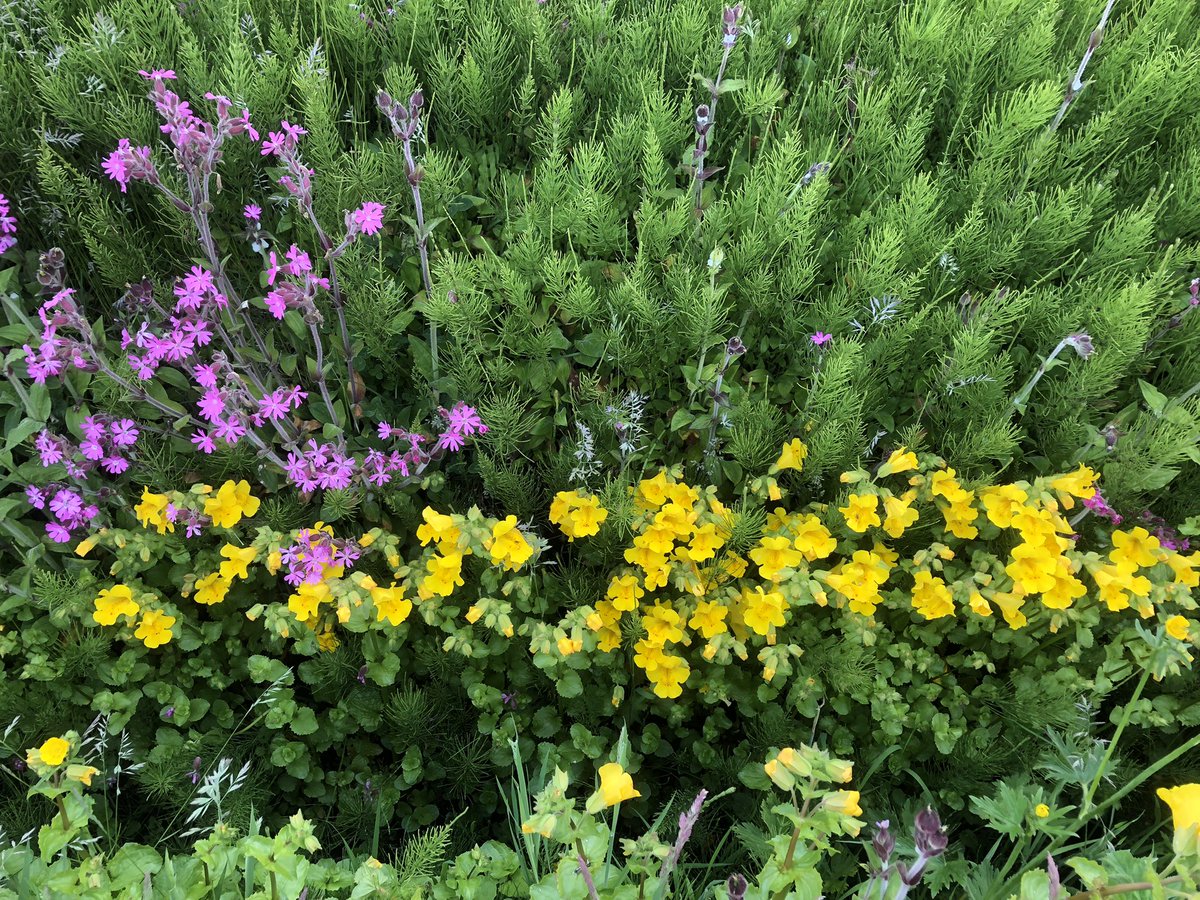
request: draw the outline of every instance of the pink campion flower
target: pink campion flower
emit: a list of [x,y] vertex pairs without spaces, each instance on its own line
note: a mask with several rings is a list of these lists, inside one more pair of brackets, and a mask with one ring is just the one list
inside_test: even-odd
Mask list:
[[83,456],[87,459],[93,461],[99,461],[105,457],[105,449],[99,441],[87,439],[81,443],[79,448]]
[[363,234],[370,236],[381,230],[383,223],[383,218],[386,207],[376,202],[366,202],[352,214],[353,220]]
[[447,449],[453,451],[459,451],[465,444],[465,437],[461,434],[447,429],[439,438],[435,446],[436,449]]
[[130,179],[127,166],[121,149],[129,147],[129,139],[121,139],[118,148],[110,153],[102,163],[102,168],[109,178],[118,182],[122,193],[126,193]]
[[270,251],[268,255],[269,257],[269,264],[267,270],[267,285],[273,286],[281,268],[278,262],[278,259],[274,251]]
[[198,450],[206,454],[211,454],[216,450],[215,443],[212,438],[206,431],[197,429],[194,433],[190,440],[196,446]]
[[449,428],[459,434],[466,436],[487,433],[488,429],[479,416],[476,409],[460,401],[454,405],[447,415]]
[[27,502],[33,507],[40,510],[44,509],[46,504],[46,495],[41,489],[33,485],[28,485],[25,490],[26,494]]
[[192,370],[193,378],[200,387],[208,389],[215,388],[217,383],[217,379],[216,366],[212,364],[203,364],[194,366]]
[[246,219],[251,220],[257,223],[260,221],[262,211],[260,206],[256,204],[247,204],[244,208],[244,215]]
[[281,388],[262,397],[258,402],[258,409],[257,416],[260,421],[265,420],[285,419],[289,410],[287,389]]
[[229,416],[227,419],[217,421],[214,431],[214,435],[229,444],[234,445],[247,433],[247,429],[237,416]]
[[378,434],[380,439],[387,440],[391,438],[393,430],[392,426],[386,422],[380,422],[378,425]]
[[62,442],[50,434],[47,430],[43,430],[35,441],[35,446],[39,453],[42,467],[48,467],[62,461],[64,457]]
[[128,469],[130,464],[128,460],[123,457],[117,456],[112,456],[104,459],[101,463],[102,467],[110,474],[117,475],[122,473]]
[[157,180],[157,173],[151,158],[151,149],[147,146],[133,147],[128,139],[122,138],[117,147],[102,163],[102,168],[109,177],[120,184],[121,192],[126,193],[130,180]]
[[176,73],[172,70],[156,69],[148,71],[143,69],[138,71],[139,75],[148,80],[174,80],[177,78]]
[[11,213],[10,201],[6,198],[4,194],[0,194],[0,254],[5,252],[16,244],[17,220]]
[[140,433],[133,420],[127,418],[119,420],[111,425],[110,432],[113,444],[119,447],[128,447],[135,444]]
[[287,258],[290,263],[287,268],[288,272],[293,276],[299,276],[305,273],[311,272],[313,269],[312,263],[308,253],[302,251],[294,244],[292,244],[286,254]]
[[85,438],[91,441],[99,441],[106,435],[106,427],[104,423],[98,420],[93,416],[88,416],[80,422],[80,429]]
[[283,319],[288,307],[287,300],[284,292],[277,290],[271,290],[264,298],[264,303],[273,316],[278,319]]
[[206,421],[216,423],[225,411],[225,399],[217,388],[211,388],[203,394],[198,404],[201,415]]
[[59,543],[68,543],[71,539],[71,532],[60,524],[51,522],[46,524],[45,529],[47,533],[54,542]]
[[50,501],[49,506],[51,510],[60,520],[67,521],[81,516],[83,508],[82,498],[76,492],[69,490],[59,490]]
[[810,336],[810,339],[814,345],[820,347],[830,342],[834,337],[830,334],[819,331]]

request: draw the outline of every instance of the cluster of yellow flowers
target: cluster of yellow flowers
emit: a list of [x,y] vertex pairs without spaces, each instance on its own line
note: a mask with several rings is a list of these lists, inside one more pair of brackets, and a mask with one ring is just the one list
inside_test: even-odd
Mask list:
[[64,766],[72,755],[73,745],[79,743],[78,735],[70,731],[65,737],[50,737],[37,748],[31,748],[26,751],[26,763],[38,776],[57,775],[61,771],[67,778],[81,783],[86,786],[90,786],[93,778],[100,770],[92,766],[78,763],[70,763]]
[[149,648],[156,648],[170,642],[173,635],[172,628],[176,622],[176,617],[154,609],[144,609],[134,598],[132,589],[127,584],[117,584],[101,591],[94,601],[93,620],[101,625],[115,625],[118,619],[124,617],[132,625],[141,612],[141,619],[134,632],[134,636],[142,641]]
[[853,764],[847,760],[832,758],[824,750],[803,744],[798,747],[784,747],[771,755],[763,767],[764,772],[777,787],[789,792],[799,791],[806,801],[806,807],[814,800],[818,800],[813,813],[829,812],[840,828],[852,836],[858,835],[864,823],[856,818],[863,812],[859,804],[861,796],[859,791],[823,788],[826,783],[848,784],[853,778]]
[[[1108,559],[1075,550],[1076,535],[1062,512],[1094,496],[1096,474],[1086,467],[1059,477],[967,490],[943,461],[899,448],[873,474],[852,470],[841,477],[852,489],[836,517],[822,504],[797,513],[773,507],[761,536],[746,559],[726,547],[736,516],[717,499],[713,487],[701,492],[665,470],[635,486],[631,545],[624,553],[628,565],[613,574],[603,600],[563,620],[557,647],[563,657],[584,649],[583,631],[593,631],[599,651],[614,652],[622,643],[621,621],[626,612],[638,618],[633,659],[661,698],[679,697],[693,667],[682,651],[692,643],[689,630],[704,639],[703,660],[720,664],[749,657],[748,643],[756,637],[766,639],[757,654],[766,681],[791,671],[790,660],[801,648],[776,644],[794,606],[833,606],[870,618],[889,597],[904,596],[911,609],[925,621],[956,615],[960,607],[986,618],[997,608],[1010,629],[1027,625],[1026,602],[1035,596],[1052,613],[1061,613],[1089,592],[1079,574],[1088,571],[1109,611],[1135,606],[1148,617],[1169,600],[1195,608],[1187,593],[1200,582],[1200,552],[1187,555],[1165,548],[1143,528],[1114,532]],[[551,519],[573,539],[584,533],[571,518],[572,510],[589,509],[588,528],[600,521],[598,499],[559,493]],[[904,536],[932,506],[942,520],[927,545],[905,560],[883,541]],[[945,541],[991,541],[1002,548],[1006,529],[1020,537],[1007,559],[990,552],[965,554]],[[771,473],[801,469],[807,450],[796,438],[785,445]],[[1166,634],[1187,641],[1194,623],[1178,613],[1164,620]],[[784,496],[774,477],[752,484],[769,502]],[[759,583],[744,577],[750,561],[756,566]],[[888,484],[893,476],[906,476],[901,487]],[[1142,572],[1161,566],[1153,582]],[[895,583],[899,572],[908,573],[910,583]],[[1056,631],[1063,620],[1052,616],[1048,627]],[[1174,581],[1162,583],[1168,568]]]

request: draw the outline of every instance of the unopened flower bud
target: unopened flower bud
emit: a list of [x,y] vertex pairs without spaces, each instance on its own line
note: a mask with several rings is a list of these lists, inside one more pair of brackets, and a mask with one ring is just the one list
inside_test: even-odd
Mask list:
[[734,873],[727,878],[726,887],[729,896],[729,900],[744,900],[745,894],[748,888],[748,883],[745,877],[738,873]]
[[948,840],[938,814],[932,808],[928,807],[916,814],[914,825],[914,842],[918,852],[927,857],[933,858],[942,854],[948,845]]
[[377,93],[376,102],[379,109],[386,114],[391,108],[393,101],[392,97],[385,91],[382,90]]
[[1081,358],[1086,359],[1090,357],[1095,351],[1091,337],[1086,333],[1081,332],[1068,335],[1066,342],[1075,350]]
[[746,348],[739,336],[732,336],[727,343],[726,352],[728,356],[740,356],[746,352]]
[[423,91],[419,88],[414,91],[410,97],[410,102],[409,104],[414,113],[423,107],[424,104]]
[[890,820],[883,820],[875,823],[876,830],[872,840],[873,847],[882,865],[886,866],[895,847],[895,837],[890,831]]

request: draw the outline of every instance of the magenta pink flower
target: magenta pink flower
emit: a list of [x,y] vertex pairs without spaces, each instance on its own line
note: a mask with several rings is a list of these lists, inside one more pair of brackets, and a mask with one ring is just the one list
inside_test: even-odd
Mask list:
[[190,440],[197,448],[200,451],[206,454],[212,454],[215,450],[215,443],[206,431],[197,429]]
[[16,244],[17,220],[11,213],[10,203],[4,194],[0,194],[0,254],[5,252]]
[[143,69],[138,71],[139,75],[148,80],[175,80],[177,77],[175,72],[171,70],[156,69],[149,71]]
[[384,214],[386,207],[376,202],[366,202],[357,210],[353,214],[353,221],[363,233],[370,236],[376,234],[382,227]]
[[247,204],[244,208],[244,215],[246,219],[258,222],[260,221],[262,211],[260,206],[256,204]]
[[825,345],[833,339],[833,335],[819,331],[810,336],[810,339],[814,345],[819,347]]

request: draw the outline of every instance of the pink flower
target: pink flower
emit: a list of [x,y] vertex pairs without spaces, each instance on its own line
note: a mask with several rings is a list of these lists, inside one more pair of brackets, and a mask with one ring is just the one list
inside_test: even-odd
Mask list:
[[256,204],[247,204],[244,208],[244,215],[246,219],[256,222],[260,221],[262,212],[261,207]]
[[374,235],[382,228],[384,212],[386,207],[376,202],[366,202],[357,210],[353,214],[353,220],[365,235]]
[[196,382],[199,386],[208,389],[215,388],[217,383],[216,367],[212,364],[196,365],[193,370],[193,375]]
[[218,421],[215,428],[215,436],[232,445],[236,444],[248,431],[237,416],[231,416],[226,419]]
[[122,473],[127,470],[130,464],[125,458],[118,456],[112,456],[104,459],[101,464],[104,469],[110,474],[117,475]]
[[830,334],[819,331],[810,336],[810,339],[814,345],[820,347],[831,341],[834,337]]
[[102,164],[102,168],[109,178],[118,182],[122,193],[126,192],[130,179],[128,170],[122,150],[129,147],[129,139],[121,139],[118,148],[107,156]]
[[10,203],[4,195],[0,193],[0,254],[5,252],[16,244],[17,221],[15,217],[11,215],[11,208]]
[[58,523],[47,523],[45,527],[47,533],[54,542],[59,543],[66,543],[70,541],[71,537],[70,531]]
[[46,500],[45,492],[33,485],[26,486],[26,495],[28,503],[33,507],[40,510],[45,508]]
[[169,70],[156,69],[149,71],[143,69],[138,71],[139,75],[148,80],[162,80],[160,79],[174,80],[177,78],[176,74],[173,70]]
[[225,401],[218,389],[210,388],[202,397],[198,404],[201,415],[208,421],[216,423],[225,410]]
[[196,446],[198,450],[206,454],[212,454],[215,450],[215,444],[211,437],[206,431],[197,429],[190,440]]
[[264,302],[267,308],[276,319],[283,319],[287,310],[287,301],[283,292],[278,290],[273,290],[266,295]]

